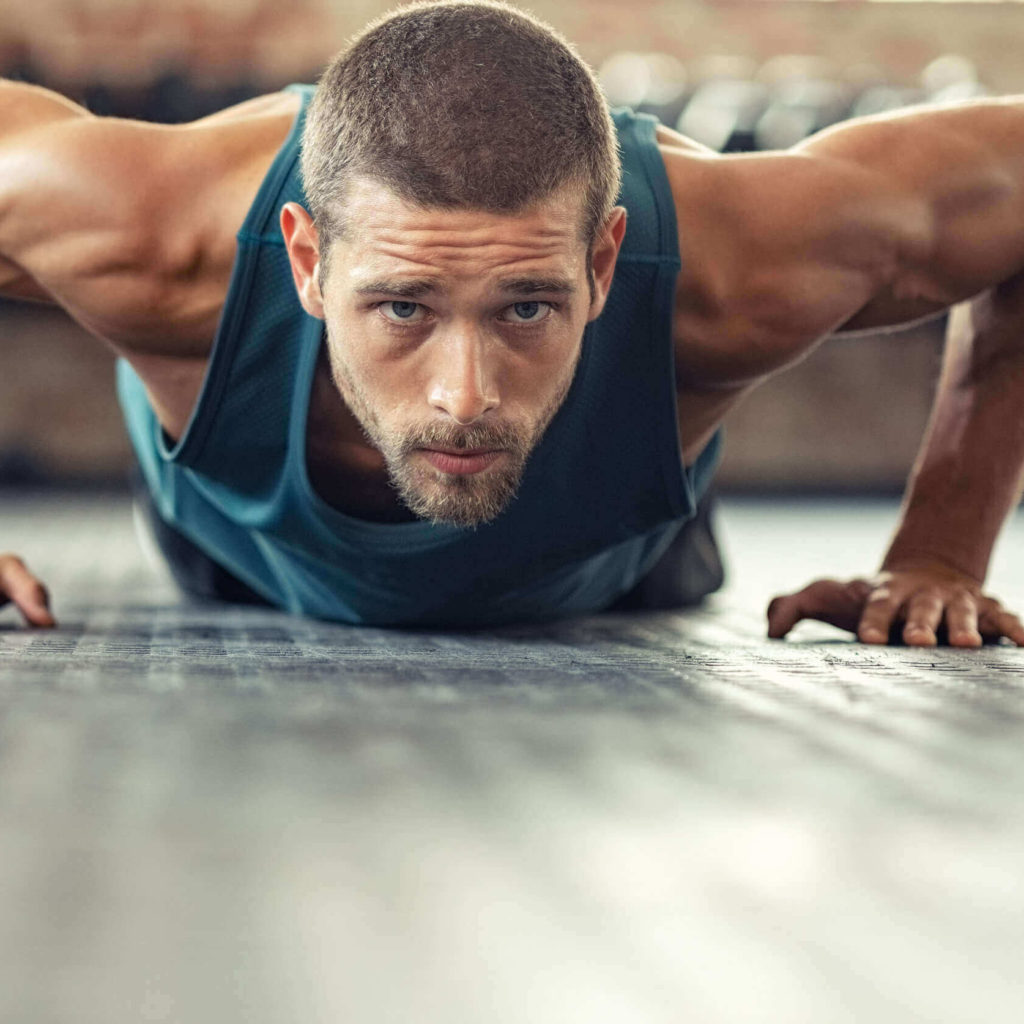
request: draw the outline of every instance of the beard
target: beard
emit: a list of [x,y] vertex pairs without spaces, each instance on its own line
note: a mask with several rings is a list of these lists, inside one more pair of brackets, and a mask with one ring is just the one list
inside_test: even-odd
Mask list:
[[[464,426],[444,418],[404,429],[384,424],[365,390],[331,348],[331,373],[341,395],[369,441],[384,457],[390,483],[406,507],[417,516],[435,524],[475,527],[494,520],[508,507],[518,492],[529,457],[568,395],[579,361],[581,348],[555,394],[533,424],[509,422],[479,423]],[[416,450],[435,447],[457,450],[484,449],[503,453],[494,463],[476,474],[447,474],[431,465]]]

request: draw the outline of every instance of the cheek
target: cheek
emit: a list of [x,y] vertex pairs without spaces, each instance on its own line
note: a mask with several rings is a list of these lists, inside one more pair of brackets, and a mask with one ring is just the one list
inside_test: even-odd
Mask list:
[[514,405],[519,407],[531,419],[546,409],[556,397],[564,393],[575,371],[581,351],[581,341],[573,339],[554,344],[539,347],[518,361],[514,372],[509,379],[515,395]]
[[408,408],[411,404],[410,374],[407,368],[375,352],[371,341],[359,335],[358,328],[337,317],[330,322],[328,330],[330,362],[334,381],[343,398],[357,417],[365,423],[369,421],[380,427],[392,430],[400,428],[410,415]]
[[378,360],[374,358],[372,346],[365,336],[358,318],[335,316],[328,321],[328,341],[332,364],[343,369],[348,379],[363,388],[376,388],[376,376],[379,372]]
[[574,329],[555,339],[551,345],[541,350],[537,358],[537,371],[550,381],[550,385],[554,387],[574,368],[581,352],[583,329],[582,324],[577,331],[574,324]]

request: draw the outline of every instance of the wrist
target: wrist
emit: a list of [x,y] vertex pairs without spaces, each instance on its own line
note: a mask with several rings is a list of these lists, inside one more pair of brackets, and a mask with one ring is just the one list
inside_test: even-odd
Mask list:
[[963,553],[944,549],[939,553],[934,549],[916,545],[893,542],[881,563],[880,572],[910,572],[917,571],[938,572],[968,579],[980,586],[984,583],[987,569],[987,558],[983,560]]

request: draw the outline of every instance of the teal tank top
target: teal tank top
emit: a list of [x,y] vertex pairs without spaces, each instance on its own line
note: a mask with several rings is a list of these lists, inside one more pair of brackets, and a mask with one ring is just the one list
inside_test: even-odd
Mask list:
[[185,432],[176,444],[167,443],[140,380],[125,361],[118,362],[118,392],[131,440],[160,515],[212,558],[271,602],[292,612],[357,624],[459,627],[543,620],[601,611],[629,590],[649,570],[693,512],[717,460],[717,436],[689,471],[682,464],[678,442],[671,320],[679,257],[674,206],[654,137],[655,119],[623,110],[614,113],[625,169],[620,203],[628,209],[628,226],[606,310],[586,330],[579,366],[568,396],[527,464],[519,495],[495,521],[475,529],[419,522],[380,524],[343,514],[318,497],[307,474],[304,442],[311,387],[324,325],[303,311],[295,294],[277,215],[285,201],[304,203],[298,161],[303,115],[313,88],[293,85],[303,96],[302,111],[276,157],[240,231],[233,275],[200,397]]

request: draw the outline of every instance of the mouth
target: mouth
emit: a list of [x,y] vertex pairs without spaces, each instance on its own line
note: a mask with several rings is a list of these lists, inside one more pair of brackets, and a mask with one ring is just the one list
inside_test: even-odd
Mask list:
[[438,448],[421,448],[420,453],[440,472],[451,475],[466,475],[478,473],[487,468],[505,453],[501,450],[493,450],[481,449],[456,451]]

